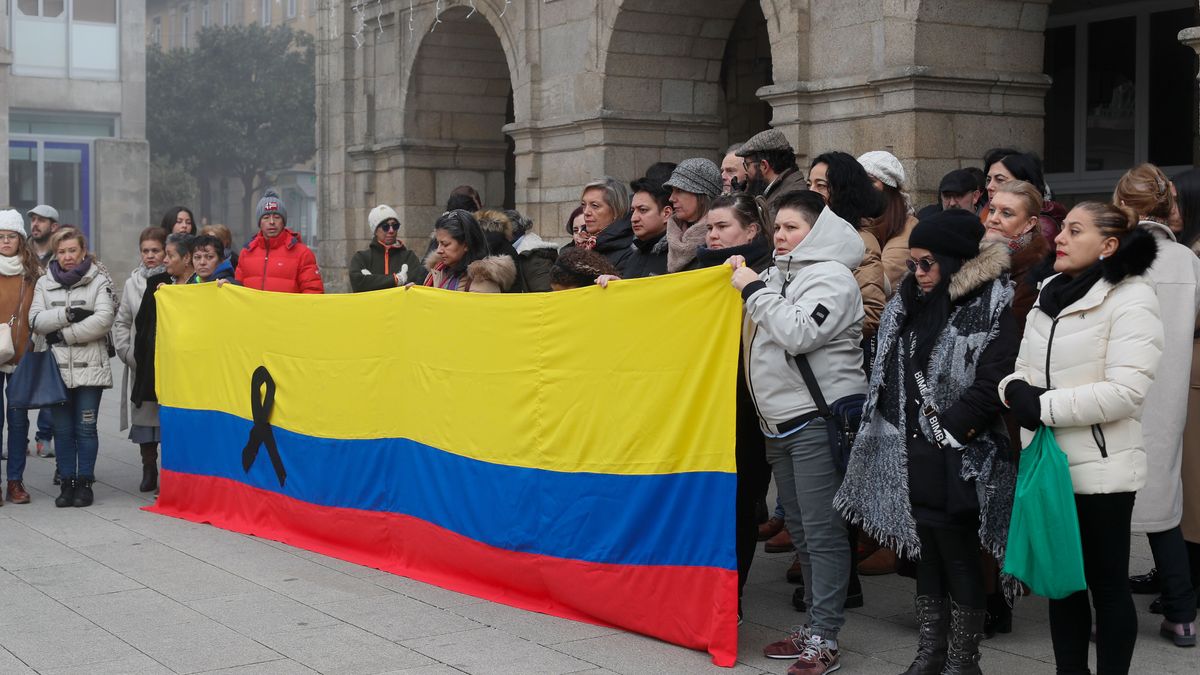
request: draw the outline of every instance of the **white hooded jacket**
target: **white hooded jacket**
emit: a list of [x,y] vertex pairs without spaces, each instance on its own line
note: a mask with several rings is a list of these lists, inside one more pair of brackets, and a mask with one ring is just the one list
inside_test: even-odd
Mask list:
[[[113,380],[107,344],[107,335],[115,320],[115,303],[107,275],[102,273],[101,266],[94,261],[92,266],[79,282],[71,288],[64,288],[50,273],[39,278],[30,310],[30,326],[35,333],[43,336],[54,331],[60,331],[64,341],[51,346],[67,389],[85,386],[112,388]],[[67,307],[92,311],[93,315],[74,324],[67,319]]]
[[752,394],[763,431],[774,436],[779,425],[816,410],[816,405],[789,354],[806,354],[826,401],[831,404],[842,397],[867,393],[861,345],[864,313],[861,293],[853,272],[865,255],[863,240],[852,226],[825,207],[806,238],[789,253],[775,256],[774,264],[744,289],[745,317],[743,328],[744,363],[748,388]]

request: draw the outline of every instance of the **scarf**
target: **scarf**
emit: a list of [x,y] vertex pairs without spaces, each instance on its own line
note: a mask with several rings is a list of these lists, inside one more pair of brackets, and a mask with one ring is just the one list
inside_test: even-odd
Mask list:
[[700,247],[696,253],[696,259],[700,268],[708,268],[723,264],[730,257],[736,255],[742,255],[750,267],[759,272],[772,264],[772,253],[771,246],[765,238],[762,237],[745,245],[720,249],[710,249],[706,247]]
[[[441,288],[446,290],[457,291],[461,284],[466,291],[466,285],[463,284],[465,273],[452,273],[444,263],[439,262],[435,265],[434,270],[430,272],[423,284],[425,286]],[[436,275],[441,275],[439,280]]]
[[[835,496],[834,506],[843,516],[899,555],[920,558],[921,548],[910,501],[907,465],[905,382],[913,365],[901,346],[907,310],[903,297],[898,295],[888,305],[880,321],[877,351],[872,368],[863,419],[842,485]],[[993,279],[981,293],[972,293],[953,308],[924,369],[936,409],[947,410],[974,383],[977,358],[998,335],[1000,314],[1011,304],[1013,291],[1007,283]],[[980,506],[979,536],[983,547],[1003,565],[1016,481],[1016,466],[1006,458],[1009,441],[1002,418],[997,415],[992,425],[962,447],[945,452],[962,452],[961,480],[975,480]],[[927,419],[922,416],[916,421],[925,438],[937,445]],[[1011,598],[1018,584],[1006,575],[1003,583],[1006,595]]]
[[673,218],[668,221],[667,231],[668,253],[667,272],[671,273],[681,271],[689,267],[695,259],[697,250],[704,245],[707,234],[707,216],[685,229]]
[[72,288],[81,281],[84,276],[90,271],[92,264],[92,259],[89,255],[80,263],[70,270],[63,270],[56,259],[49,263],[49,270],[52,276],[59,284],[65,288]]
[[1044,286],[1039,297],[1039,310],[1051,317],[1056,318],[1066,308],[1080,299],[1101,279],[1103,270],[1101,263],[1096,263],[1072,278],[1064,274],[1058,275]]
[[0,276],[22,276],[26,273],[20,256],[6,256],[0,255]]

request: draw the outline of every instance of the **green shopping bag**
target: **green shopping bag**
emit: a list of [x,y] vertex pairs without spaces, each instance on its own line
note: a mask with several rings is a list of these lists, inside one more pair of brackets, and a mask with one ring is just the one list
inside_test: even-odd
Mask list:
[[1043,425],[1038,429],[1030,443],[1022,450],[1003,570],[1024,583],[1036,594],[1052,599],[1060,599],[1086,588],[1078,519],[1067,457],[1058,445],[1051,429]]

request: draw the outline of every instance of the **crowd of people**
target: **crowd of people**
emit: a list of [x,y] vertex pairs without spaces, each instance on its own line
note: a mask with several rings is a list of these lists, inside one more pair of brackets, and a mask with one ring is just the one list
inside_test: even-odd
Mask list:
[[[744,305],[736,410],[737,492],[735,510],[739,602],[758,543],[796,555],[787,579],[799,586],[790,600],[809,620],[762,650],[767,657],[794,660],[789,673],[819,675],[840,667],[838,639],[848,609],[866,602],[858,574],[902,573],[914,578],[919,643],[908,675],[980,673],[980,640],[1012,630],[1011,605],[1024,588],[1003,569],[1022,449],[1043,426],[1051,429],[1069,464],[1088,589],[1050,602],[1049,623],[1058,673],[1088,673],[1089,643],[1094,642],[1098,673],[1128,673],[1138,630],[1132,592],[1154,592],[1163,635],[1178,646],[1194,646],[1200,550],[1200,398],[1188,395],[1200,382],[1200,328],[1200,169],[1169,178],[1151,164],[1131,168],[1116,185],[1111,199],[1064,206],[1053,200],[1037,155],[1003,147],[988,151],[981,166],[951,170],[939,183],[937,203],[917,209],[902,162],[887,151],[821,153],[803,169],[783,133],[769,129],[729,149],[719,163],[705,157],[657,163],[629,183],[606,176],[587,183],[556,244],[541,237],[519,211],[487,208],[469,185],[453,190],[422,255],[406,247],[399,213],[388,204],[372,208],[365,223],[372,240],[349,261],[349,283],[354,293],[420,285],[455,291],[500,293],[556,291],[725,265]],[[65,403],[39,410],[35,452],[56,458],[57,507],[86,507],[93,502],[99,398],[113,384],[112,355],[122,362],[121,424],[142,455],[144,492],[157,490],[160,433],[155,389],[156,293],[164,284],[231,283],[271,292],[323,293],[324,285],[315,255],[288,226],[283,199],[269,190],[256,205],[257,235],[238,251],[227,227],[199,227],[191,209],[176,206],[138,236],[141,261],[118,293],[111,274],[89,249],[86,237],[45,204],[23,214],[0,210],[0,314],[9,313],[15,355],[1,368],[9,382],[28,349],[52,352],[67,393]],[[28,449],[29,411],[8,406],[7,501],[29,503],[22,476]],[[1148,534],[1156,569],[1129,577],[1130,533]],[[772,479],[779,496],[773,510],[764,502]]]

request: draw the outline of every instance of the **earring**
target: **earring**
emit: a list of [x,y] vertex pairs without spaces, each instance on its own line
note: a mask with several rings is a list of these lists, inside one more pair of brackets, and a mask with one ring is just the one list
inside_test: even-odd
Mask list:
[[1100,254],[1099,256],[1099,260],[1103,261],[1105,259],[1105,255],[1104,254]]

